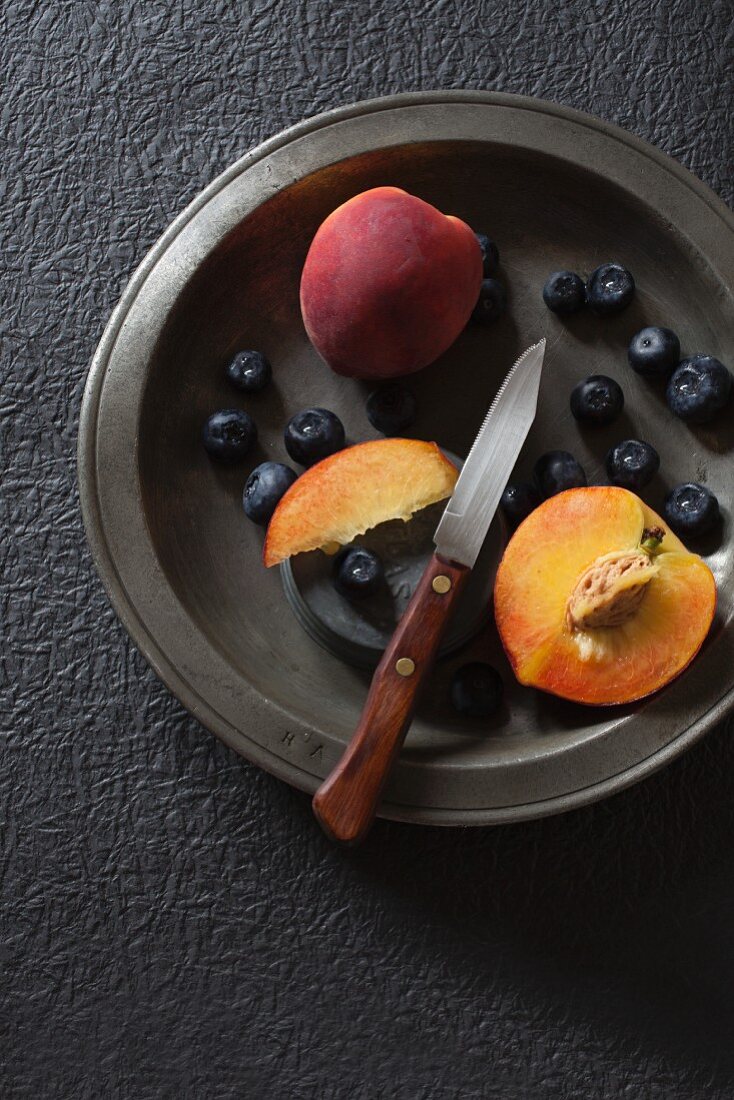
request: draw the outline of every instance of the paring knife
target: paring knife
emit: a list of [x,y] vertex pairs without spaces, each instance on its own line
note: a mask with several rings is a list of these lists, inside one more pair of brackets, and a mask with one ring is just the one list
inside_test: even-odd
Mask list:
[[313,811],[329,837],[344,844],[356,844],[366,835],[374,818],[382,789],[409,727],[418,693],[434,662],[440,641],[467,577],[478,556],[506,484],[535,416],[545,350],[544,338],[523,353],[506,376],[477,435],[434,536],[435,551],[375,671],[360,722],[340,761],[313,797]]

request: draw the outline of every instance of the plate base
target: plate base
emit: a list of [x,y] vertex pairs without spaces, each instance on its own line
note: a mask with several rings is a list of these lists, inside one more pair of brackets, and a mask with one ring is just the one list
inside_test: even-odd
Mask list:
[[[280,566],[287,600],[299,623],[314,641],[345,662],[360,668],[375,668],[401,617],[434,550],[433,534],[445,506],[443,502],[420,511],[408,524],[399,519],[382,524],[359,537],[354,543],[377,553],[385,569],[386,585],[381,592],[367,601],[351,601],[340,594],[333,585],[333,558],[318,550],[289,559]],[[495,574],[501,553],[502,539],[500,521],[495,520],[449,625],[439,653],[443,656],[454,652],[471,640],[486,623]]]

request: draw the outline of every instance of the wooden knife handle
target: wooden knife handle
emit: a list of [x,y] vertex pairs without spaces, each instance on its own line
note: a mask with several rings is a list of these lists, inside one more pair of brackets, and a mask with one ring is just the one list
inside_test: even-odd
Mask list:
[[431,668],[447,623],[469,573],[466,567],[443,561],[435,553],[424,572],[413,596],[389,643],[375,672],[359,724],[339,763],[319,788],[313,799],[313,811],[330,839],[346,844],[356,844],[363,838],[371,826],[384,784],[409,727],[419,690]]

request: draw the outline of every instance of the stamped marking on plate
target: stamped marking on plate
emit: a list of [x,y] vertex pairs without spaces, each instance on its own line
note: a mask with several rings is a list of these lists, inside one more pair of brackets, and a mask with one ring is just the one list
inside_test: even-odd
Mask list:
[[[296,734],[290,731],[285,731],[281,739],[281,743],[289,748],[293,747],[296,740]],[[308,754],[309,759],[320,759],[323,755],[323,743],[317,743]],[[301,731],[300,735],[307,746],[313,735],[313,730]]]
[[388,581],[391,593],[396,600],[406,603],[412,598],[413,592],[413,587],[408,581],[402,581],[396,584],[389,584],[390,579],[388,576]]

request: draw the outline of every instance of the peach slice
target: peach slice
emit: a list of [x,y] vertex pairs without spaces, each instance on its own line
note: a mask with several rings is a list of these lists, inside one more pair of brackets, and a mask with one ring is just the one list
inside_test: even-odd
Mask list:
[[494,591],[495,618],[502,641],[519,682],[591,706],[631,702],[658,690],[683,671],[699,650],[709,630],[716,604],[715,580],[709,568],[697,555],[689,553],[664,522],[633,493],[613,486],[571,489],[547,500],[522,523],[508,545],[498,571]]
[[398,518],[408,521],[413,513],[451,495],[458,475],[456,468],[441,452],[436,444],[418,440],[388,438],[355,445],[336,453],[310,468],[293,484],[280,501],[269,524],[264,549],[264,564],[269,567],[301,552],[351,542],[356,536],[385,521]]

